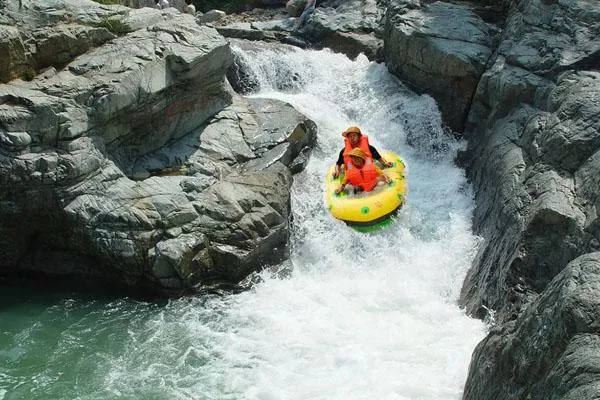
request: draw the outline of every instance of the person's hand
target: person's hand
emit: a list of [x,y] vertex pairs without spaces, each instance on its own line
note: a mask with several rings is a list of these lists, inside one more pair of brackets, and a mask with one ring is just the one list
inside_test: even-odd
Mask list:
[[344,186],[342,185],[341,185],[335,190],[335,194],[338,195],[344,190]]
[[386,184],[389,184],[393,181],[386,175],[384,175],[384,179]]
[[339,176],[339,172],[338,170],[334,170],[332,177],[335,179],[337,179]]
[[381,161],[382,165],[386,168],[392,167],[393,165],[393,163],[389,162],[386,160],[382,158]]

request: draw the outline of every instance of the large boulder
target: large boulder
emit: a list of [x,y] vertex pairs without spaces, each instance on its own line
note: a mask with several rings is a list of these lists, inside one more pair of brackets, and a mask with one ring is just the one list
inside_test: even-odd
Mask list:
[[[470,311],[481,316],[489,309],[498,310],[498,320],[508,320],[518,313],[522,306],[537,296],[561,269],[571,260],[579,255],[599,248],[597,215],[590,205],[597,201],[598,181],[590,178],[590,169],[600,148],[600,109],[595,99],[600,97],[599,75],[595,73],[573,73],[564,75],[549,97],[551,113],[522,103],[471,140],[473,153],[478,155],[471,160],[470,175],[476,190],[477,207],[474,214],[475,231],[486,239],[465,282],[462,299]],[[537,89],[544,94],[549,88],[542,86]]]
[[389,70],[417,91],[429,93],[438,103],[444,120],[454,131],[460,132],[464,130],[466,118],[481,75],[485,72],[486,65],[491,56],[495,43],[496,28],[486,22],[468,6],[438,2],[420,7],[410,2],[399,2],[388,7],[385,25],[384,43],[384,58]]
[[44,272],[51,276],[80,277],[93,282],[106,281],[167,294],[179,294],[213,279],[237,281],[272,258],[284,256],[288,233],[291,174],[302,169],[316,138],[316,126],[287,104],[275,101],[240,99],[229,87],[224,77],[233,57],[228,43],[212,28],[197,25],[192,17],[173,10],[157,10],[146,8],[116,16],[132,31],[71,60],[63,70],[39,75],[30,82],[14,81],[0,87],[0,184],[5,188],[0,195],[0,275]]
[[33,65],[33,59],[31,53],[26,46],[25,41],[20,30],[16,27],[2,24],[0,27],[0,82],[7,82],[16,78],[32,78],[35,74],[35,69]]
[[554,279],[537,299],[512,323],[493,328],[488,335],[476,348],[471,364],[463,396],[463,400],[490,400],[494,399],[515,400],[529,399],[564,400],[595,399],[600,391],[600,351],[600,304],[598,294],[600,290],[600,253],[590,253],[575,259]]
[[[523,2],[506,25],[513,31],[504,38],[492,67],[483,76],[477,90],[469,117],[467,136],[469,140],[469,175],[474,185],[477,205],[474,216],[475,231],[484,237],[485,241],[465,282],[462,299],[470,312],[482,315],[492,308],[500,321],[511,320],[572,259],[581,254],[600,249],[597,216],[592,205],[596,201],[597,181],[590,178],[600,144],[599,76],[597,72],[562,72],[568,56],[573,62],[570,67],[587,65],[595,56],[598,39],[591,40],[590,30],[599,29],[588,24],[600,11],[598,3],[576,2],[568,7],[560,3],[543,3]],[[551,51],[541,47],[527,52],[523,51],[534,37],[548,43],[561,42]]]
[[381,33],[381,23],[382,19],[385,14],[385,9],[377,0],[348,0],[338,4],[334,4],[330,7],[317,7],[315,12],[307,23],[305,29],[305,35],[311,40],[318,43],[323,41],[337,32],[349,32],[369,34],[370,33]]
[[375,0],[353,0],[341,2],[329,1],[319,5],[304,26],[294,32],[294,18],[283,18],[266,21],[244,22],[239,22],[217,27],[218,31],[225,37],[258,41],[277,41],[303,48],[307,47],[316,48],[326,47],[336,52],[346,54],[349,58],[354,58],[359,54],[363,53],[371,60],[381,61],[383,57],[383,42],[381,38],[381,22],[385,8]]
[[297,17],[300,16],[304,9],[306,5],[306,0],[288,0],[285,6],[288,14],[293,17]]

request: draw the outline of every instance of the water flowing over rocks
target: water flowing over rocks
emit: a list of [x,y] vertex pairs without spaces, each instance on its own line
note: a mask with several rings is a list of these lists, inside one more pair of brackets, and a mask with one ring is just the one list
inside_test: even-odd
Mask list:
[[[53,69],[28,82],[16,80],[0,86],[0,179],[3,189],[0,199],[0,263],[3,275],[17,275],[29,271],[123,284],[174,295],[214,279],[237,282],[262,264],[285,255],[289,218],[289,191],[292,173],[302,169],[316,138],[316,125],[286,104],[274,101],[240,99],[223,78],[233,58],[229,45],[213,28],[197,25],[192,17],[175,11],[144,8],[118,13],[119,21],[131,31],[83,54],[69,53],[70,63],[62,56],[48,62]],[[59,40],[41,40],[65,29],[60,23],[39,37],[37,54],[53,54]],[[95,18],[96,3],[82,5],[78,17],[91,8],[92,14],[80,18],[85,21]],[[71,2],[56,8],[69,13]],[[23,24],[21,30],[25,35],[30,33]]]
[[[0,9],[0,139],[0,275],[34,272],[119,282],[175,295],[213,279],[239,280],[272,258],[284,257],[290,219],[289,192],[294,173],[303,169],[316,139],[316,125],[283,102],[241,98],[237,93],[251,93],[258,85],[239,54],[232,54],[230,45],[247,48],[271,46],[279,51],[290,51],[282,42],[302,47],[327,47],[354,57],[360,53],[385,62],[389,70],[414,89],[434,97],[449,128],[466,139],[469,148],[459,157],[473,186],[476,204],[472,227],[484,240],[463,285],[460,303],[470,315],[490,319],[490,332],[475,350],[463,398],[467,400],[507,399],[566,400],[598,398],[598,276],[600,261],[600,177],[600,4],[595,0],[440,1],[410,0],[329,0],[321,2],[309,21],[296,35],[291,31],[295,20],[283,11],[284,0],[253,1],[252,6],[280,6],[262,19],[253,11],[242,15],[194,18],[174,10],[132,9],[118,5],[106,6],[83,0],[22,1],[3,0]],[[289,91],[302,84],[291,76],[282,82]]]

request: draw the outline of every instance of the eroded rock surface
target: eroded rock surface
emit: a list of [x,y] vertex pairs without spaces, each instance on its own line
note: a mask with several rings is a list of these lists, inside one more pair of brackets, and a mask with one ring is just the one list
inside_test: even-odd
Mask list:
[[389,70],[419,92],[425,92],[433,96],[438,103],[444,120],[453,130],[460,132],[464,129],[466,117],[481,75],[485,72],[487,63],[492,54],[495,44],[496,28],[486,22],[467,5],[461,5],[439,2],[421,6],[415,2],[403,2],[389,6],[387,10],[384,56]]
[[[125,10],[121,5],[117,14],[110,14],[126,26],[128,31],[83,54],[55,57],[50,68],[28,82],[16,80],[0,86],[0,180],[3,190],[0,196],[0,273],[5,275],[42,272],[55,276],[81,276],[87,280],[117,283],[171,295],[180,293],[211,280],[239,281],[253,270],[284,255],[289,225],[289,194],[292,173],[302,170],[316,138],[316,126],[287,104],[275,101],[241,99],[231,90],[224,77],[233,57],[228,43],[213,28],[197,25],[193,17],[171,10]],[[37,40],[48,48],[38,48],[36,54],[50,54],[62,41],[61,36],[79,32],[76,24],[68,29],[59,23],[48,30],[61,33],[53,40]],[[57,13],[71,12],[72,3],[64,3]]]
[[541,296],[534,301],[514,322],[492,329],[486,339],[477,346],[470,368],[469,379],[465,385],[464,399],[503,399],[510,400],[533,399],[563,400],[596,399],[600,390],[600,339],[599,335],[600,307],[598,295],[600,291],[600,253],[595,252],[582,256],[574,260],[555,277]]

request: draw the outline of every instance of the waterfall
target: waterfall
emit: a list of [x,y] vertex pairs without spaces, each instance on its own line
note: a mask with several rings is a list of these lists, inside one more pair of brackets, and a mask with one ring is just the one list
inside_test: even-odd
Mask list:
[[[318,142],[305,171],[295,176],[292,192],[293,219],[289,261],[255,275],[256,284],[249,290],[233,294],[212,294],[170,301],[166,306],[124,299],[107,303],[67,299],[36,314],[36,321],[2,328],[20,334],[19,344],[45,361],[45,367],[33,376],[0,368],[0,399],[11,387],[10,398],[144,399],[285,400],[460,400],[471,354],[486,332],[482,322],[468,317],[456,304],[462,281],[478,247],[478,239],[471,230],[472,194],[463,172],[452,161],[463,144],[444,131],[434,99],[413,93],[387,71],[385,65],[375,64],[360,56],[353,61],[325,50],[235,50],[248,66],[256,89],[249,95],[287,101],[318,124]],[[323,178],[327,167],[334,163],[343,144],[341,133],[349,125],[359,125],[377,149],[394,151],[407,162],[408,200],[393,224],[373,234],[358,233],[330,217],[323,203]],[[18,360],[24,353],[17,347],[0,353],[0,360]],[[51,320],[57,335],[40,343],[38,335]]]

